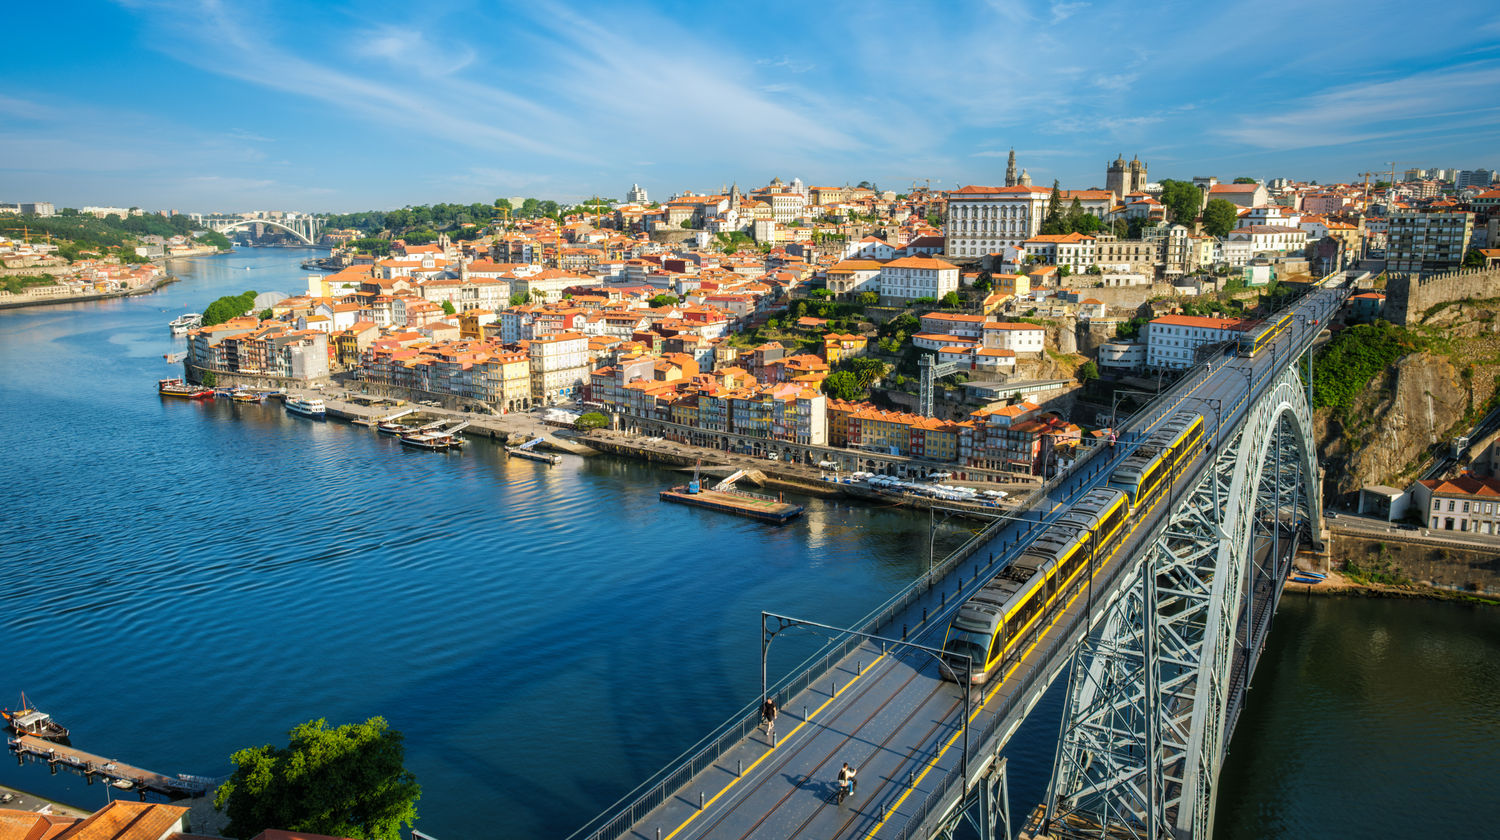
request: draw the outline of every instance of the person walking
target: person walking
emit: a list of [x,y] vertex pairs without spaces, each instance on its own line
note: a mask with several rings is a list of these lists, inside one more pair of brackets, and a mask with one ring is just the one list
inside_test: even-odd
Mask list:
[[762,706],[762,716],[766,729],[767,736],[773,747],[775,744],[774,725],[778,710],[773,698],[767,697]]

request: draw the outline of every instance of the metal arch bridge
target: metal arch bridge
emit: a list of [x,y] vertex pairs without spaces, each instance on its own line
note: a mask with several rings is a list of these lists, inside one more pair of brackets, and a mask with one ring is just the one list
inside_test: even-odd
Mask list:
[[309,245],[315,245],[324,227],[323,219],[312,216],[299,216],[287,222],[268,219],[224,219],[206,220],[205,225],[218,232],[226,234],[231,231],[259,224],[281,229],[291,234],[301,241]]
[[[1350,294],[1333,274],[1285,310],[1289,326],[1253,357],[1217,355],[1201,363],[1126,423],[1118,446],[1098,449],[1024,500],[1021,513],[994,523],[853,628],[838,630],[791,617],[761,614],[762,656],[779,635],[804,629],[832,633],[829,645],[767,691],[781,707],[773,739],[758,724],[758,699],[572,836],[572,840],[724,838],[948,838],[967,823],[983,839],[1014,836],[1003,748],[1058,675],[1070,673],[1048,798],[1029,830],[1035,837],[1211,838],[1219,770],[1295,551],[1304,540],[1317,538],[1321,517],[1309,394],[1297,371],[1319,333]],[[1162,423],[1182,410],[1204,415],[1206,451],[1180,471],[1169,493],[1150,510],[1133,512],[1126,539],[1001,680],[967,690],[942,676],[936,655],[953,612],[1085,493],[1105,483],[1114,469]],[[834,799],[834,779],[843,761],[858,767],[858,785],[846,802]]]

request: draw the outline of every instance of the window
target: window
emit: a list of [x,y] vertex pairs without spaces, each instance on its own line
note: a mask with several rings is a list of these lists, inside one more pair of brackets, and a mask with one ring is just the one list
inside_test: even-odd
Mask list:
[[1452,499],[1448,501],[1447,510],[1449,512],[1453,512],[1455,509],[1455,503]]

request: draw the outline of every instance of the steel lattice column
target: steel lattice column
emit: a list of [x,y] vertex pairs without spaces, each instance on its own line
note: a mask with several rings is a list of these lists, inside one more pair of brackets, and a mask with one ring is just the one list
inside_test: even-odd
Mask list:
[[[1230,440],[1223,442],[1192,488],[1174,499],[1172,508],[1135,561],[1136,565],[1075,651],[1048,803],[1049,830],[1059,836],[1166,837],[1210,837],[1216,781],[1237,705],[1263,637],[1285,569],[1273,559],[1287,537],[1277,523],[1317,514],[1316,467],[1310,442],[1311,419],[1305,392],[1293,366],[1283,372],[1246,414]],[[1272,550],[1263,569],[1255,563],[1259,551]]]

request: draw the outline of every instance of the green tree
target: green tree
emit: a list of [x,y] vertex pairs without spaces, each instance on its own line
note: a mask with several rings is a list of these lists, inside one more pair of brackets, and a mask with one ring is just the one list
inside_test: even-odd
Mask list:
[[1254,184],[1258,182],[1253,178],[1245,176],[1241,176],[1233,179],[1233,184]]
[[453,303],[449,300],[444,300],[442,303],[442,309],[445,315],[455,315],[457,311]]
[[203,326],[212,326],[247,313],[253,308],[256,291],[250,290],[236,296],[226,296],[219,298],[212,302],[204,309],[202,320]]
[[218,386],[216,374],[212,371],[203,371],[200,375],[199,382],[202,386],[212,388]]
[[591,411],[582,415],[575,421],[574,425],[575,429],[582,431],[586,431],[603,428],[609,426],[609,419],[602,413],[595,411]]
[[1201,207],[1202,191],[1191,182],[1168,179],[1161,181],[1162,189],[1160,200],[1168,209],[1170,222],[1191,226],[1198,216]]
[[958,308],[961,304],[959,297],[956,291],[950,291],[943,296],[938,303],[945,308]]
[[676,296],[663,293],[655,296],[650,299],[649,304],[651,308],[661,308],[675,305],[680,301]]
[[421,790],[414,776],[404,768],[404,737],[379,716],[360,723],[329,729],[324,719],[302,723],[290,731],[286,749],[267,745],[239,750],[230,757],[237,769],[215,795],[215,806],[229,817],[226,835],[244,840],[270,828],[368,840],[399,840],[402,827],[414,824]]
[[266,308],[260,312],[258,316],[260,320],[272,320],[275,316],[272,308]]
[[828,396],[847,401],[858,400],[863,396],[863,391],[855,374],[848,371],[837,371],[829,375],[823,380],[822,389]]
[[1045,235],[1054,235],[1067,233],[1062,204],[1059,182],[1055,180],[1049,199],[1046,212],[1038,233]]
[[1078,380],[1085,384],[1099,378],[1099,374],[1097,366],[1093,360],[1089,360],[1080,365],[1076,373]]
[[1462,268],[1480,268],[1484,267],[1486,261],[1484,255],[1476,248],[1471,248],[1466,253],[1462,263]]
[[993,274],[988,270],[981,270],[977,276],[974,285],[975,289],[982,292],[987,292],[993,287]]
[[1238,208],[1233,203],[1223,199],[1216,198],[1208,201],[1203,211],[1203,223],[1205,232],[1216,237],[1222,237],[1235,228],[1238,218]]
[[691,219],[686,219],[680,223],[680,228],[685,229],[693,229],[693,224]]
[[862,306],[873,306],[879,304],[879,297],[876,293],[867,291],[859,294],[856,299],[856,303]]
[[1060,278],[1065,278],[1070,276],[1072,272],[1071,268],[1068,264],[1058,265],[1058,273]]
[[510,295],[509,304],[512,306],[520,306],[526,304],[528,301],[528,297],[525,293],[517,292]]

